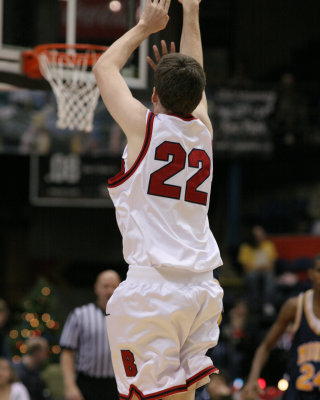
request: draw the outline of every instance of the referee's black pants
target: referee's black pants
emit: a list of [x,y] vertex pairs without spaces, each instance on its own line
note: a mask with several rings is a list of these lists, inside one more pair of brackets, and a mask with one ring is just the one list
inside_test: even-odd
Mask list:
[[114,378],[97,378],[91,377],[81,373],[78,373],[77,380],[77,384],[85,400],[118,400],[119,396],[117,388],[116,381]]

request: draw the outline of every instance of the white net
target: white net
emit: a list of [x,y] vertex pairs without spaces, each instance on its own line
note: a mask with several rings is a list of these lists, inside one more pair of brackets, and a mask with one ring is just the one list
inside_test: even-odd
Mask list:
[[73,48],[65,51],[49,50],[42,52],[38,55],[38,59],[41,73],[49,82],[54,92],[57,102],[57,115],[58,113],[57,128],[64,129],[77,130],[91,132],[93,128],[94,113],[99,97],[99,92],[94,75],[91,70],[91,66],[95,64],[99,57],[101,52],[97,54],[94,50],[89,50],[82,52],[80,56]]

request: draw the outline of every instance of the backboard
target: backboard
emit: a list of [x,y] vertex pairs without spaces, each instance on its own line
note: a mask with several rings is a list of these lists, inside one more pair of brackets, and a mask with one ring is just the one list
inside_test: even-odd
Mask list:
[[[44,43],[83,43],[109,45],[137,22],[145,0],[0,0],[0,73],[13,74],[20,77],[23,73],[22,64],[22,52]],[[135,53],[124,68],[123,73],[130,87],[142,89],[147,86],[147,66],[145,60],[147,53],[147,41],[145,41]]]

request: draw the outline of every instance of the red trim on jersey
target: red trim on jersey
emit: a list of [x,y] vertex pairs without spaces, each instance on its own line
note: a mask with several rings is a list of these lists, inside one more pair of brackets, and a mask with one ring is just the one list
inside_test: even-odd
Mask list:
[[190,114],[191,115],[187,115],[171,114],[167,114],[167,115],[176,117],[185,121],[190,121],[198,119],[196,118]]
[[205,377],[214,373],[219,373],[219,370],[214,365],[209,367],[208,367],[191,377],[187,379],[187,387],[191,386],[192,385]]
[[132,167],[125,173],[124,162],[122,164],[122,168],[120,172],[116,175],[108,180],[108,187],[113,188],[118,186],[123,183],[132,176],[132,175],[136,170],[144,158],[148,150],[151,141],[153,126],[155,115],[154,113],[150,112],[147,120],[146,131],[144,142],[139,155]]
[[206,368],[193,376],[191,378],[187,379],[186,384],[176,386],[160,391],[151,394],[145,395],[135,386],[133,385],[130,386],[129,393],[128,395],[119,394],[120,400],[131,400],[135,394],[140,400],[160,400],[165,397],[182,392],[187,391],[188,387],[194,384],[200,380],[213,373],[217,373],[218,369],[216,367],[212,366]]

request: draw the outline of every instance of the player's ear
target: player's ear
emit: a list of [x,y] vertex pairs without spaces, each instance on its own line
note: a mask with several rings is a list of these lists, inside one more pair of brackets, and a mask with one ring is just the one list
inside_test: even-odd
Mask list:
[[157,92],[155,87],[153,87],[153,91],[151,100],[153,104],[158,103],[158,97]]

